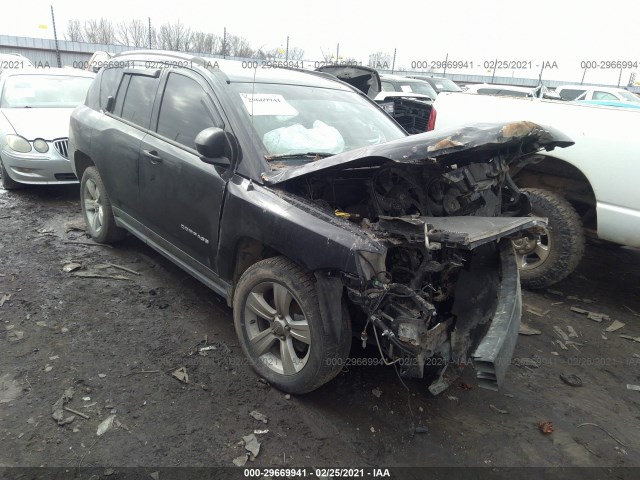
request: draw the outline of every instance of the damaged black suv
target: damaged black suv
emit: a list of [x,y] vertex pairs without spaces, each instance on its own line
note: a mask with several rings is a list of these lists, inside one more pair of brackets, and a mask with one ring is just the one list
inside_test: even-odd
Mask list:
[[386,363],[396,362],[404,376],[427,378],[433,393],[442,392],[464,363],[474,362],[481,385],[494,389],[503,377],[515,346],[522,309],[518,272],[510,238],[535,235],[545,220],[528,217],[530,204],[508,177],[508,166],[531,152],[572,144],[561,133],[526,122],[471,126],[451,131],[410,136],[365,94],[325,74],[281,69],[243,69],[241,64],[158,51],[139,51],[120,54],[97,75],[85,102],[71,116],[69,153],[81,182],[81,204],[89,232],[97,242],[114,242],[130,231],[228,300],[242,349],[257,372],[278,388],[293,393],[311,392],[337,375],[349,355],[353,336],[373,346]]

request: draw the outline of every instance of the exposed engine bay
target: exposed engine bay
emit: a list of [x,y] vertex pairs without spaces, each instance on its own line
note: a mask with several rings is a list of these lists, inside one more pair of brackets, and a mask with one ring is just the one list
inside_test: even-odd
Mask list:
[[[283,183],[286,191],[311,202],[340,221],[355,224],[386,247],[386,256],[358,250],[360,270],[359,278],[344,277],[343,282],[350,303],[354,332],[359,331],[362,342],[376,345],[385,363],[397,362],[402,376],[428,378],[433,395],[443,391],[457,375],[457,367],[475,362],[481,386],[495,389],[506,369],[506,365],[497,365],[495,355],[478,356],[479,345],[501,310],[515,310],[510,313],[506,349],[509,359],[515,346],[521,306],[518,275],[510,239],[538,235],[546,221],[528,216],[531,210],[528,197],[519,191],[509,176],[509,166],[522,158],[527,149],[522,141],[491,150],[476,147],[473,155],[450,155],[440,159],[427,158],[421,161],[353,163],[353,168],[338,168],[306,173]],[[468,145],[450,136],[428,147],[428,151],[456,150]],[[511,290],[506,295],[503,284],[507,275]]]

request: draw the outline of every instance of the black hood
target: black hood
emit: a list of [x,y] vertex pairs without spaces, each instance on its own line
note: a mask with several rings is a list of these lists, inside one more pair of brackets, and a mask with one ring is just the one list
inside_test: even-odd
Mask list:
[[263,173],[262,178],[267,184],[276,185],[295,178],[299,178],[323,171],[336,171],[356,168],[380,166],[391,162],[407,164],[430,164],[442,167],[463,162],[485,162],[499,154],[506,155],[509,164],[521,157],[544,149],[548,151],[558,147],[567,147],[575,144],[571,139],[556,129],[525,121],[506,123],[476,124],[444,130],[413,135],[389,142],[353,150],[315,161],[299,166]]

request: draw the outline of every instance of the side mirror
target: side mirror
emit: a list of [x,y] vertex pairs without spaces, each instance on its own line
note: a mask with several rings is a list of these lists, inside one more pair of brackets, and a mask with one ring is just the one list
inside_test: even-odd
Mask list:
[[110,113],[114,112],[113,111],[115,100],[113,96],[108,96],[106,105],[105,110],[106,111]]
[[225,132],[221,129],[216,127],[210,127],[200,132],[195,138],[196,148],[201,157],[201,161],[217,166],[226,167],[230,166],[230,162],[228,158],[224,157],[226,142]]

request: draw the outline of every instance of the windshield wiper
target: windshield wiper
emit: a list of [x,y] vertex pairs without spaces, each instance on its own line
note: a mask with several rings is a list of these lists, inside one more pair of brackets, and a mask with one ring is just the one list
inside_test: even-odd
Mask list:
[[269,161],[281,159],[306,158],[312,158],[317,160],[323,158],[335,155],[333,153],[321,152],[300,152],[302,153],[283,154],[265,155],[265,160]]

